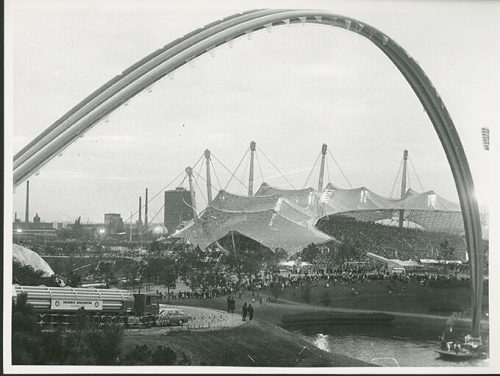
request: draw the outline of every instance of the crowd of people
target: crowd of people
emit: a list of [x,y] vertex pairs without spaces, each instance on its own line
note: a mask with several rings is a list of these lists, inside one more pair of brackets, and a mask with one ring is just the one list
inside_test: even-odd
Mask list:
[[455,254],[457,259],[461,259],[465,258],[466,246],[463,236],[440,232],[425,231],[417,228],[402,228],[369,222],[358,221],[353,218],[346,216],[333,216],[326,217],[318,221],[317,226],[322,231],[335,237],[341,241],[348,239],[352,240],[360,250],[362,252],[372,252],[387,258],[398,258],[402,260],[417,260],[423,258],[436,258],[438,245],[447,240],[450,246],[455,249]]

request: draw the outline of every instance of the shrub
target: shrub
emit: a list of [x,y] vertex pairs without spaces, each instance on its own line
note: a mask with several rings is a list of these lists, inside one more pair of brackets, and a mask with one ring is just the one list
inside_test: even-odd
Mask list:
[[157,365],[174,365],[177,357],[176,354],[171,348],[158,345],[156,349],[152,354],[152,363],[150,364]]
[[[174,350],[166,346],[158,345],[154,351],[151,351],[147,345],[143,344],[144,345],[136,345],[133,349],[126,353],[120,364],[127,365],[172,365],[176,364],[177,356]],[[183,353],[183,357],[181,360],[180,364],[190,364],[185,354]]]

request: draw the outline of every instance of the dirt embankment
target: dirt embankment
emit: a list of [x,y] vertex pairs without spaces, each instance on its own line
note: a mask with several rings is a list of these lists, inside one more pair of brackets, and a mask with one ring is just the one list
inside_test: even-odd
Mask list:
[[277,326],[261,320],[257,320],[232,329],[208,331],[193,331],[173,332],[167,335],[135,336],[125,336],[121,354],[126,354],[137,346],[146,345],[153,350],[158,346],[168,346],[176,352],[178,359],[184,361],[183,365],[207,366],[275,367],[361,367],[372,366],[367,363],[343,356],[322,351],[299,337]]

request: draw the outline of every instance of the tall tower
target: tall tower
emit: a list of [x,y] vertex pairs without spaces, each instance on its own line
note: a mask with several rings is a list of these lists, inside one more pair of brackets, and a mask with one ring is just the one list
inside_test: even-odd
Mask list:
[[192,178],[193,172],[191,167],[187,167],[186,170],[186,172],[188,176],[189,186],[191,198],[191,204],[194,218],[197,218],[196,205],[195,201],[195,197],[193,185],[193,176]]
[[148,188],[146,188],[145,191],[145,224],[146,229],[148,225]]
[[[405,196],[406,192],[407,169],[408,150],[404,150],[403,159],[403,160],[403,169],[402,173],[401,192],[401,196],[399,197],[403,198]],[[404,209],[400,209],[399,214],[399,227],[402,228],[404,223]]]
[[138,224],[141,225],[142,223],[142,198],[143,197],[139,196],[139,215]]
[[27,180],[26,185],[26,196],[25,213],[25,222],[28,223],[29,221],[29,180]]
[[250,165],[249,178],[248,195],[249,197],[253,196],[253,190],[254,170],[254,159],[256,147],[256,143],[253,141],[251,141],[250,146],[251,155],[250,156]]
[[324,176],[325,161],[327,149],[327,144],[323,144],[322,147],[321,153],[322,153],[320,170],[318,186],[318,191],[322,193]]
[[207,148],[204,153],[204,154],[206,161],[206,171],[207,191],[207,197],[208,205],[210,205],[212,201],[211,177],[210,172],[210,160],[211,154],[210,152]]

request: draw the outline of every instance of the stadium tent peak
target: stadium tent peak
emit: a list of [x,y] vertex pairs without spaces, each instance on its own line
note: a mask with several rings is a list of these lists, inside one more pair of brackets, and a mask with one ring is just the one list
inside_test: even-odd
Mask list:
[[283,248],[290,252],[313,242],[318,243],[330,240],[314,226],[320,218],[332,215],[346,215],[361,221],[374,222],[392,220],[401,208],[405,211],[405,221],[426,230],[445,232],[452,234],[459,234],[463,232],[463,224],[458,206],[444,199],[432,191],[420,193],[410,189],[402,199],[390,199],[379,195],[364,187],[348,189],[337,188],[329,182],[321,195],[313,188],[300,189],[296,190],[282,189],[263,183],[253,197],[238,195],[222,190],[217,195],[210,206],[202,212],[199,219],[191,221],[186,227],[176,232],[172,237],[179,237],[205,248],[224,237],[231,231],[236,231],[273,249]]
[[273,208],[264,210],[243,212],[222,210],[208,206],[199,219],[191,221],[186,227],[171,235],[175,238],[183,238],[203,249],[223,238],[232,231],[237,232],[260,243],[273,251],[279,247],[290,253],[299,250],[312,243],[319,244],[332,241],[337,242],[334,238],[318,230],[309,220],[303,221],[286,217]]
[[223,210],[232,211],[252,212],[270,209],[274,208],[280,196],[276,194],[272,194],[265,196],[246,196],[234,194],[223,190],[221,190],[214,199],[210,206]]

